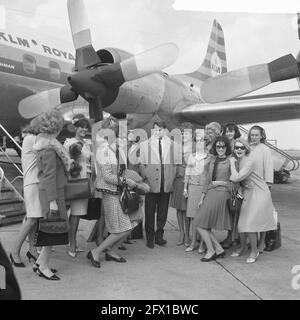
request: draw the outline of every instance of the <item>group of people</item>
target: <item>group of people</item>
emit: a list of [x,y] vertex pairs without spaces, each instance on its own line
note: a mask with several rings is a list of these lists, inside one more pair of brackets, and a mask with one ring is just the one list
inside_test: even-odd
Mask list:
[[[121,136],[118,123],[111,118],[103,120],[101,125],[102,129],[110,129],[116,139],[104,137],[100,157],[105,156],[106,161],[100,161],[95,157],[90,143],[85,137],[90,128],[89,120],[81,115],[75,116],[72,122],[75,128],[75,135],[62,144],[56,139],[63,128],[64,120],[59,112],[52,110],[41,114],[32,120],[29,126],[23,131],[24,137],[21,156],[24,175],[24,197],[26,209],[26,219],[22,225],[9,256],[13,265],[17,267],[25,267],[20,256],[21,248],[27,236],[29,240],[29,249],[26,254],[29,260],[34,260],[33,272],[47,280],[60,280],[56,269],[50,267],[51,246],[39,248],[35,247],[34,239],[39,219],[47,217],[54,211],[59,212],[60,216],[68,221],[69,231],[69,244],[67,252],[73,259],[82,250],[78,247],[76,238],[80,217],[86,215],[88,206],[88,199],[79,199],[66,203],[64,189],[68,179],[89,178],[102,197],[102,221],[99,225],[100,234],[96,242],[96,247],[87,253],[87,258],[93,267],[100,268],[100,256],[105,252],[105,260],[123,263],[127,260],[118,254],[118,250],[136,226],[143,220],[145,224],[146,246],[151,249],[156,245],[165,246],[167,241],[164,237],[164,229],[167,219],[169,206],[176,208],[179,233],[178,245],[186,245],[185,251],[190,252],[198,248],[199,253],[204,254],[200,261],[208,261],[225,256],[225,249],[230,247],[237,240],[240,246],[231,256],[245,255],[248,247],[247,237],[250,241],[251,251],[246,263],[255,262],[258,256],[264,249],[265,231],[276,229],[273,205],[269,188],[273,181],[273,167],[271,155],[264,143],[266,139],[264,129],[258,126],[251,127],[247,141],[242,139],[238,127],[234,124],[228,124],[222,129],[220,124],[213,122],[206,126],[205,130],[197,130],[189,123],[184,123],[180,126],[182,146],[179,163],[177,151],[178,143],[171,139],[163,121],[154,122],[151,138],[140,142],[131,131],[128,136]],[[131,189],[146,196],[140,196],[139,210],[129,215],[123,212],[119,199],[121,187],[124,183]],[[233,214],[229,209],[228,204],[233,184],[243,200],[240,212]],[[223,243],[219,243],[212,230],[228,230],[228,235]],[[108,236],[103,237],[103,223]],[[134,158],[135,162],[127,161]],[[127,146],[128,138],[131,142]]]
[[[251,250],[245,262],[250,263],[255,262],[259,254],[264,251],[266,231],[277,229],[276,212],[272,202],[270,190],[273,179],[273,162],[269,148],[265,145],[266,137],[265,130],[259,126],[253,126],[249,131],[248,140],[242,139],[238,127],[234,124],[228,124],[222,129],[218,123],[210,123],[206,128],[206,144],[204,135],[194,135],[194,139],[198,144],[198,148],[187,157],[182,157],[189,160],[178,166],[170,205],[177,209],[178,224],[180,232],[178,245],[186,244],[186,252],[190,252],[198,248],[199,253],[204,254],[200,261],[207,262],[225,256],[225,249],[230,248],[235,242],[241,246],[231,254],[232,258],[246,254],[248,250],[248,244],[247,239],[249,239]],[[243,200],[240,210],[232,210],[229,204],[230,199],[233,191]],[[228,231],[226,240],[220,243],[212,230]],[[185,131],[191,124],[183,124],[181,129]],[[188,136],[183,132],[184,140],[193,138],[192,135]],[[190,229],[193,235],[190,240]]]

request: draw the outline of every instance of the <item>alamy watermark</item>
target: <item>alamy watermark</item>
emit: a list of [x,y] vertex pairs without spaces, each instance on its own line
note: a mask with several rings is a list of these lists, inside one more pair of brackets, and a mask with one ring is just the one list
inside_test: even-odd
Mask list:
[[6,288],[6,271],[4,267],[5,266],[0,265],[0,290],[5,290]]
[[[109,128],[104,129],[100,127],[95,133],[94,140],[96,144],[96,160],[99,165],[110,164],[112,160],[111,151],[115,152],[118,144],[118,160],[120,164],[129,163],[133,165],[142,164],[178,164],[187,163],[190,155],[194,153],[204,154],[205,150],[204,135],[204,129],[195,129],[197,130],[187,129],[181,130],[176,128],[171,131],[167,129],[163,129],[159,132],[152,128],[150,138],[146,130],[142,129],[138,129],[128,130],[126,120],[118,122],[118,137],[116,137],[116,131]],[[163,150],[161,160],[159,156],[159,138],[162,138]],[[130,140],[128,133],[130,131]]]
[[293,279],[292,277],[291,285],[294,290],[299,290],[300,288],[300,265],[294,265],[292,269],[291,268],[291,273],[294,274]]

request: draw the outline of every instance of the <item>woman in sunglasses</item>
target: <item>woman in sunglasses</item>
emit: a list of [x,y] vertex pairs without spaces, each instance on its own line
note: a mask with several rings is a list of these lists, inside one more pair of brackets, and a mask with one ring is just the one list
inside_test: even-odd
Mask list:
[[207,247],[207,252],[201,261],[206,262],[219,258],[223,258],[226,253],[212,232],[212,229],[217,230],[231,230],[231,225],[229,211],[227,205],[227,200],[230,196],[230,183],[229,179],[231,174],[230,169],[229,155],[231,154],[231,150],[230,143],[227,137],[223,136],[218,136],[212,144],[211,152],[213,155],[208,166],[208,172],[200,200],[198,205],[200,209],[198,214],[195,218],[193,224],[196,229],[200,234]]
[[[276,225],[273,213],[274,208],[271,197],[271,194],[267,184],[261,176],[259,170],[257,170],[256,161],[255,157],[253,155],[249,156],[251,150],[248,142],[240,138],[235,141],[234,148],[234,153],[235,157],[230,157],[231,172],[232,172],[230,180],[234,182],[242,182],[244,200],[241,208],[238,226],[238,230],[240,234],[241,243],[241,247],[230,256],[236,257],[244,254],[247,250],[247,245],[246,241],[248,236],[251,247],[251,252],[245,263],[254,263],[259,255],[259,249],[257,243],[257,233],[276,229]],[[240,170],[238,172],[236,168],[236,161]]]

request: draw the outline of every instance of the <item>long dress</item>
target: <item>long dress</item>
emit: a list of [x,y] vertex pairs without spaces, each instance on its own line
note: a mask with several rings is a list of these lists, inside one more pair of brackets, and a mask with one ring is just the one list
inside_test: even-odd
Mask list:
[[261,143],[257,144],[259,145],[251,145],[251,156],[255,158],[254,164],[255,170],[260,177],[266,182],[269,183],[273,183],[274,175],[274,167],[272,155],[270,150],[265,144]]
[[262,173],[257,170],[256,157],[252,155],[250,156],[246,156],[241,160],[239,165],[240,169],[238,173],[232,173],[230,179],[235,182],[239,182],[242,181],[244,200],[241,207],[240,215],[238,225],[238,232],[262,232],[276,229],[276,224],[273,213],[274,213],[274,209],[269,188],[264,179],[259,175]]

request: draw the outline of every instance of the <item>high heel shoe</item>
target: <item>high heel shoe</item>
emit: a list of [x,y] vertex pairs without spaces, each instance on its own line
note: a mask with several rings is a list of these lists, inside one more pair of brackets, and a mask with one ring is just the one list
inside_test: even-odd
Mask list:
[[[38,270],[40,265],[37,263],[36,262],[33,266],[33,270],[36,274]],[[58,271],[56,269],[52,268],[50,269],[52,273],[57,273]]]
[[191,252],[195,250],[196,250],[196,246],[190,246],[186,248],[185,251],[186,252]]
[[216,254],[216,258],[224,258],[225,256],[225,250],[219,254]]
[[118,258],[111,255],[107,253],[105,255],[105,260],[108,261],[113,261],[121,263],[123,263],[127,262],[125,258],[121,257],[118,257]]
[[216,259],[217,256],[215,252],[211,257],[207,258],[204,257],[202,258],[201,259],[202,262],[208,262]]
[[258,251],[256,257],[252,258],[248,257],[246,260],[246,263],[249,264],[256,262],[257,259],[259,255],[259,253]]
[[60,280],[60,278],[55,274],[54,274],[50,277],[46,276],[38,267],[37,272],[37,274],[41,277],[42,277],[48,280]]
[[32,258],[34,262],[38,260],[37,259],[33,254],[32,255],[30,251],[27,251],[26,255],[28,258],[29,262],[30,262]]
[[97,268],[100,268],[101,266],[99,261],[95,260],[91,251],[89,251],[87,255],[87,259],[88,259],[90,260],[92,265]]
[[25,266],[26,265],[22,262],[15,262],[15,260],[14,260],[12,255],[10,252],[9,257],[10,259],[12,264],[16,267],[20,267],[24,268]]

